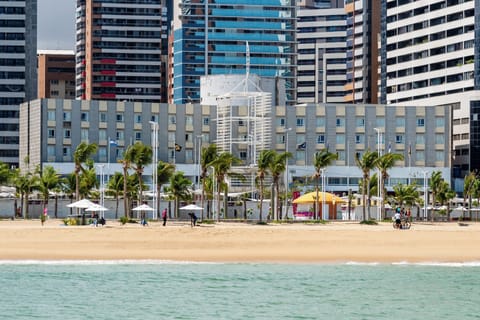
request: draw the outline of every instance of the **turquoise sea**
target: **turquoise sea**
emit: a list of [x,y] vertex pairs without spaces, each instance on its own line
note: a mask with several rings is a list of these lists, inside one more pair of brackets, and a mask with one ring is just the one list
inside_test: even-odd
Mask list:
[[321,264],[300,265],[290,264],[231,264],[175,263],[158,261],[72,262],[66,261],[48,262],[30,261],[16,262],[2,261],[0,265],[0,319],[240,319],[423,319],[480,319],[480,263],[464,264]]

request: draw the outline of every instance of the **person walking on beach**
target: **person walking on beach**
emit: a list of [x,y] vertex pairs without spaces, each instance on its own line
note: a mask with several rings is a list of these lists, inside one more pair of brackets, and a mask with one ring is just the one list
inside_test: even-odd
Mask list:
[[163,226],[166,226],[167,218],[167,210],[165,207],[164,210],[162,212]]
[[196,222],[198,218],[197,217],[195,214],[195,213],[192,212],[188,214],[190,216],[191,220],[191,227],[192,227],[196,226]]

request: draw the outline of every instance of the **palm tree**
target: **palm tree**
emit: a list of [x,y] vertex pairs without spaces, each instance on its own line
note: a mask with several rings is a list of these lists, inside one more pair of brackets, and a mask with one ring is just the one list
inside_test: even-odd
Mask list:
[[[68,175],[63,179],[61,187],[63,191],[67,196],[70,200],[70,203],[72,203],[74,198],[76,187],[76,177],[74,173],[72,173]],[[73,208],[70,208],[70,214],[72,214],[72,212]]]
[[269,165],[272,161],[274,154],[272,150],[262,150],[259,156],[257,164],[257,173],[256,177],[258,182],[259,182],[260,188],[260,204],[259,221],[262,222],[263,203],[264,195],[264,183],[265,177],[268,171]]
[[120,172],[115,172],[115,173],[110,179],[108,182],[108,186],[107,187],[109,192],[113,194],[115,198],[116,202],[115,215],[115,219],[119,218],[118,217],[119,198],[122,193],[123,189],[123,176]]
[[[201,151],[201,156],[200,161],[201,171],[200,178],[202,182],[202,193],[201,197],[202,197],[201,203],[202,209],[204,206],[205,192],[206,186],[205,184],[208,173],[208,169],[212,161],[218,156],[217,151],[217,147],[215,144],[211,144],[206,147],[203,147]],[[207,211],[207,219],[209,216],[209,211]],[[202,211],[202,216],[203,214],[203,209]]]
[[383,220],[385,217],[385,209],[383,203],[387,193],[386,194],[385,181],[389,178],[388,170],[394,167],[396,161],[404,160],[403,154],[393,153],[386,153],[378,158],[376,162],[376,166],[380,172],[380,189],[382,200],[380,201],[381,205],[381,219]]
[[[278,153],[272,150],[272,155],[269,164],[269,171],[272,177],[272,181],[274,186],[275,192],[275,207],[276,207],[274,220],[279,220],[278,214],[280,211],[280,195],[279,186],[280,176],[285,172],[286,168],[286,160],[292,156],[291,152]],[[272,208],[273,210],[273,203]]]
[[[363,199],[363,220],[367,220],[366,204],[367,188],[368,184],[369,186],[370,174],[371,170],[376,167],[376,162],[378,158],[378,153],[375,151],[366,150],[361,158],[356,153],[355,159],[358,166],[362,172],[363,178],[363,183],[362,193]],[[370,203],[368,203],[368,213],[370,210]],[[370,218],[370,214],[368,214],[368,219]]]
[[132,169],[136,172],[138,179],[139,191],[138,200],[139,204],[143,203],[142,192],[143,186],[142,175],[144,171],[145,166],[152,162],[152,155],[153,155],[151,146],[145,145],[140,142],[136,142],[135,144],[128,147],[125,153],[124,158],[128,160],[131,164]]
[[468,198],[468,205],[469,217],[471,218],[472,197],[474,195],[475,189],[475,183],[477,179],[476,176],[476,172],[472,171],[464,178],[464,189],[463,193],[464,201]]
[[396,205],[400,207],[408,206],[411,207],[418,203],[421,200],[419,194],[420,194],[415,184],[407,185],[402,184],[398,184],[392,187],[394,193],[393,200]]
[[[168,162],[159,161],[157,165],[157,191],[156,189],[157,195],[157,217],[160,217],[160,197],[162,186],[169,182],[170,179],[175,172],[175,166],[174,164],[166,163]],[[203,216],[203,212],[202,210],[202,214]]]
[[21,196],[22,208],[23,214],[22,214],[25,219],[29,219],[29,197],[32,191],[33,190],[38,187],[38,176],[30,172],[28,172],[23,175],[19,175],[16,180],[16,184],[15,184],[17,192],[22,195]]
[[442,179],[439,190],[438,189],[438,194],[437,196],[439,201],[442,206],[446,204],[447,204],[447,211],[446,209],[447,217],[447,221],[450,221],[450,200],[452,200],[455,196],[456,195],[455,191],[451,189],[449,185],[446,181]]
[[75,167],[74,172],[76,179],[76,191],[75,193],[77,202],[79,200],[80,192],[79,187],[80,189],[80,173],[86,169],[81,165],[91,158],[91,156],[97,152],[97,145],[94,143],[89,144],[89,143],[82,141],[77,147],[74,153],[73,158]]
[[[43,200],[43,206],[44,212],[48,206],[48,202],[50,191],[58,187],[61,181],[60,175],[56,171],[52,166],[45,166],[42,171],[38,180],[39,184],[39,190],[42,196]],[[57,217],[57,212],[55,212],[55,217]]]
[[[336,153],[332,153],[327,150],[329,149],[324,148],[319,152],[314,153],[314,161],[313,159],[315,171],[313,177],[315,180],[316,201],[314,204],[314,219],[318,219],[320,215],[319,204],[319,180],[321,176],[323,169],[331,165],[338,157]],[[326,192],[323,189],[322,192]]]
[[192,183],[189,179],[185,177],[183,172],[175,172],[171,177],[170,181],[170,185],[168,190],[174,198],[174,207],[175,217],[178,218],[180,200],[188,199],[191,195],[189,189],[192,185]]
[[[431,176],[429,183],[429,187],[431,191],[432,195],[432,207],[435,207],[436,205],[437,196],[441,189],[441,183],[443,180],[442,175],[440,171],[434,171]],[[431,218],[432,223],[434,220],[434,214],[432,213]]]
[[[217,222],[219,219],[219,213],[221,212],[220,207],[220,196],[222,189],[226,195],[226,187],[225,180],[226,176],[232,175],[231,168],[232,166],[241,162],[240,160],[228,152],[223,152],[217,156],[214,160],[209,163],[214,169],[215,177],[217,188],[217,207],[216,207],[218,211],[217,216]],[[224,207],[224,211],[226,214],[226,207]]]

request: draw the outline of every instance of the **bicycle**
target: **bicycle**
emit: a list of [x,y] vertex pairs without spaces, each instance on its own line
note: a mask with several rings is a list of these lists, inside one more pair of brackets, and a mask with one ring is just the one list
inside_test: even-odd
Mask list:
[[411,225],[411,222],[409,220],[405,219],[401,219],[400,223],[398,225],[396,221],[393,221],[393,228],[396,229],[403,229],[407,230],[410,229]]

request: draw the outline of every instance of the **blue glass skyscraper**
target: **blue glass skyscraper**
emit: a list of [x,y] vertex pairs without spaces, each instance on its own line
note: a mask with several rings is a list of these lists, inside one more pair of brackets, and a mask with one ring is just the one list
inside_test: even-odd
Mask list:
[[205,75],[228,74],[242,74],[246,72],[247,57],[249,55],[250,73],[265,77],[274,77],[285,81],[287,103],[293,104],[296,100],[296,9],[294,0],[209,0],[205,2],[201,0],[184,0],[180,5],[180,22],[174,32],[173,103],[200,102],[200,77]]

